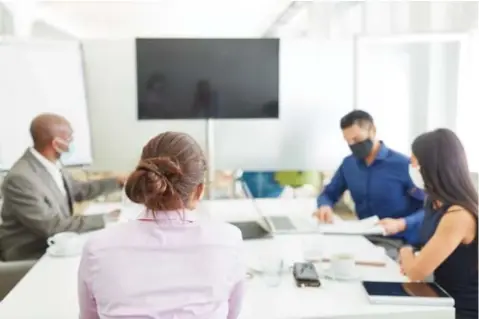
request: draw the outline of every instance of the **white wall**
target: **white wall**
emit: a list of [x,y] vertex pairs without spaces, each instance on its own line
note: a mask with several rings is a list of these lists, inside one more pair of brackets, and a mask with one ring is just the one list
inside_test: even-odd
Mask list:
[[409,155],[411,142],[419,135],[426,131],[442,127],[456,129],[456,123],[458,104],[458,95],[459,55],[461,42],[466,38],[462,36],[433,37],[425,35],[417,36],[367,36],[359,37],[358,44],[357,69],[357,107],[369,111],[376,121],[379,138],[383,139],[389,147]]
[[32,37],[38,38],[58,40],[71,40],[76,38],[72,35],[65,31],[55,27],[50,24],[43,21],[37,21],[33,24],[31,33]]
[[10,35],[12,32],[13,26],[13,22],[12,17],[10,13],[3,4],[0,3],[0,36],[5,35]]
[[89,107],[93,144],[94,169],[131,170],[136,164],[144,144],[153,136],[167,130],[180,131],[190,134],[202,144],[205,145],[205,122],[200,120],[180,121],[137,121],[137,114],[135,46],[133,38],[123,40],[87,40],[83,42],[87,96]]
[[[352,42],[314,43],[309,40],[299,40],[281,44],[280,69],[281,78],[280,91],[281,120],[225,120],[215,121],[215,158],[216,168],[233,169],[237,168],[254,169],[335,169],[348,150],[342,139],[339,124],[340,117],[352,109]],[[86,40],[83,45],[85,59],[86,81],[93,141],[94,169],[131,169],[136,163],[142,147],[150,137],[167,130],[184,131],[194,136],[201,144],[205,145],[206,122],[201,120],[155,121],[137,121],[135,45],[133,40]]]

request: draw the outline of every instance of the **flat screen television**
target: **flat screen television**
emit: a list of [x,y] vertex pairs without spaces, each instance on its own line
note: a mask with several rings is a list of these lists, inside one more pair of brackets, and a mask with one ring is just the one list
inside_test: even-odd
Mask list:
[[161,119],[202,119],[206,118],[227,119],[279,118],[279,39],[186,39],[136,39],[138,110],[138,120]]

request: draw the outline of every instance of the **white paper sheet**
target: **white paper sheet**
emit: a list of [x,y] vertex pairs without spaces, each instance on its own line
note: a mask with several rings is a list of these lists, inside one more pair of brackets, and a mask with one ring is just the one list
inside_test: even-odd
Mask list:
[[333,224],[321,224],[318,226],[319,232],[326,234],[337,234],[360,235],[384,235],[384,228],[377,224],[379,220],[378,216],[373,216],[368,218],[360,220],[349,221],[335,220]]

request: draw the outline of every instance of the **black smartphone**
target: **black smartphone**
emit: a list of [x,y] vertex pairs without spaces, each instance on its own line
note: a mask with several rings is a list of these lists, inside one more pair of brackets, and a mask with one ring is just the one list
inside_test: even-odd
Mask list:
[[315,266],[311,263],[295,263],[293,266],[293,276],[295,280],[298,287],[320,287],[321,285],[318,274],[317,274]]

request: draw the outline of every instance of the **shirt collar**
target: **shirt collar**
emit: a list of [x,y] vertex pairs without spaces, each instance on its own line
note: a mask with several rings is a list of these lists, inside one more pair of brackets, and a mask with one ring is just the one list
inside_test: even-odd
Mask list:
[[58,162],[54,163],[49,160],[32,147],[29,149],[31,153],[47,170],[56,172],[60,172],[61,167],[59,163]]
[[380,141],[380,147],[378,152],[376,155],[375,160],[382,160],[386,159],[389,153],[389,148],[382,142],[384,141]]
[[198,217],[198,211],[185,209],[186,210],[164,211],[158,211],[154,212],[147,210],[144,211],[140,214],[139,219],[143,219],[159,221],[164,222],[162,221],[177,223],[191,223],[197,221]]

